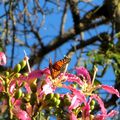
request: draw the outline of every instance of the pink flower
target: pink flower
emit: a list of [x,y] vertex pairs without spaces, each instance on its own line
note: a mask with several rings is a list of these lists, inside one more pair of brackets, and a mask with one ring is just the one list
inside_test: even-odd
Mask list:
[[2,52],[0,52],[0,65],[5,65],[6,63],[6,57],[4,53]]
[[71,112],[70,116],[70,120],[78,120],[76,115],[72,112]]
[[77,67],[75,68],[78,76],[82,76],[86,81],[89,85],[91,82],[91,78],[89,74],[89,73],[86,68],[82,67]]
[[15,107],[13,110],[13,113],[16,117],[17,118],[20,120],[31,120],[31,119],[27,112],[23,110],[22,111],[19,107]]
[[[95,99],[99,105],[101,109],[101,114],[99,114],[95,116],[94,115],[94,120],[105,120],[106,118],[114,116],[114,115],[118,113],[116,111],[112,111],[109,113],[107,113],[107,111],[104,105],[104,103],[100,97],[96,94],[92,93],[98,88],[101,88],[107,91],[112,94],[116,94],[119,98],[120,96],[120,94],[116,88],[115,90],[112,86],[102,85],[98,85],[94,86],[92,85],[90,76],[88,71],[83,67],[78,67],[80,68],[76,68],[77,74],[78,76],[82,76],[86,82],[84,85],[84,81],[81,80],[81,79],[74,75],[67,73],[65,73],[65,76],[67,76],[67,81],[70,82],[75,82],[80,86],[77,88],[72,87],[74,86],[68,85],[69,86],[63,85],[62,87],[67,89],[71,91],[71,93],[69,93],[69,96],[71,101],[71,105],[68,107],[69,113],[71,113],[73,109],[77,109],[77,107],[80,107],[83,102],[85,106],[82,109],[82,116],[80,116],[84,119],[89,119],[90,117],[90,104],[92,99]],[[71,115],[71,120],[72,120],[73,117],[74,119],[74,114]],[[87,103],[87,99],[88,97],[89,101]],[[76,118],[77,120],[77,115],[75,116]]]

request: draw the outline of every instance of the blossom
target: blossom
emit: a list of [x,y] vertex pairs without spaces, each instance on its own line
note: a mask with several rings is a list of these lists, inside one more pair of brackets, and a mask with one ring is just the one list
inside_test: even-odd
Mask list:
[[6,57],[4,53],[2,52],[0,52],[0,65],[5,65],[6,63]]
[[[101,88],[112,94],[116,94],[119,98],[120,96],[120,94],[116,88],[115,90],[112,86],[104,85],[94,85],[91,81],[91,79],[88,71],[83,67],[77,67],[76,70],[78,76],[82,76],[84,80],[82,82],[81,79],[76,76],[75,75],[66,73],[65,75],[67,76],[67,81],[72,82],[74,82],[78,84],[79,86],[76,88],[72,87],[74,86],[68,85],[69,86],[65,85],[61,86],[68,89],[72,92],[70,93],[69,94],[71,100],[71,104],[68,108],[68,109],[71,114],[72,110],[82,107],[82,114],[81,118],[83,119],[87,119],[91,117],[90,111],[91,112],[90,106],[91,106],[90,104],[92,100],[92,99],[96,100],[99,105],[101,109],[101,114],[96,115],[94,116],[93,114],[94,120],[105,120],[106,118],[114,116],[116,113],[117,115],[117,111],[114,110],[108,113],[107,112],[106,107],[105,109],[104,102],[103,103],[102,99],[96,94],[92,92],[96,91],[96,89]],[[71,117],[71,120],[72,120],[73,117],[72,116],[75,116],[77,119],[77,113],[76,115],[72,114]],[[81,103],[84,103],[84,107],[80,106],[83,104]],[[88,103],[87,101],[88,99]]]
[[16,117],[17,118],[21,120],[31,120],[31,119],[27,112],[23,110],[22,111],[19,107],[15,107],[13,110],[13,112]]

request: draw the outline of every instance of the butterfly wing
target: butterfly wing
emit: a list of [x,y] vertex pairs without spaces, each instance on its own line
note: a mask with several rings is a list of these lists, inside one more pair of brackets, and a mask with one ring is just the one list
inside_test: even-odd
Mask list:
[[64,68],[66,64],[70,62],[71,59],[67,57],[66,57],[63,59],[58,61],[53,64],[52,63],[51,58],[49,62],[49,67],[51,74],[52,78],[54,79],[61,73],[61,69],[63,71],[62,69]]
[[50,59],[49,63],[49,67],[52,78],[54,79],[60,74],[60,70],[55,70],[57,69],[53,68],[52,61]]
[[51,70],[51,75],[54,80],[61,72],[53,68]]
[[61,68],[63,68],[66,64],[70,62],[71,59],[67,57],[66,57],[63,59],[58,61],[53,64],[53,68],[57,70],[61,70]]

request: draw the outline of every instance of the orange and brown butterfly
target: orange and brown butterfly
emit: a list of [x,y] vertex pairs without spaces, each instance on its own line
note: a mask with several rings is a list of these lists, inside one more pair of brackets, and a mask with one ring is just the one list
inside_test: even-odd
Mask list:
[[60,73],[64,71],[66,66],[70,61],[71,59],[67,57],[64,57],[64,58],[58,61],[53,64],[52,65],[52,61],[50,58],[49,63],[49,67],[51,75],[51,76],[54,80]]

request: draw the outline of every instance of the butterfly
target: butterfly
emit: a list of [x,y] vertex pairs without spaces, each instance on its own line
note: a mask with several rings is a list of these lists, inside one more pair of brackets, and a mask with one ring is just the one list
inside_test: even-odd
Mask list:
[[68,64],[69,63],[71,59],[67,57],[64,57],[64,58],[58,61],[53,64],[52,65],[52,61],[50,58],[49,63],[49,67],[51,75],[51,76],[54,80],[59,74],[65,70],[66,64]]

